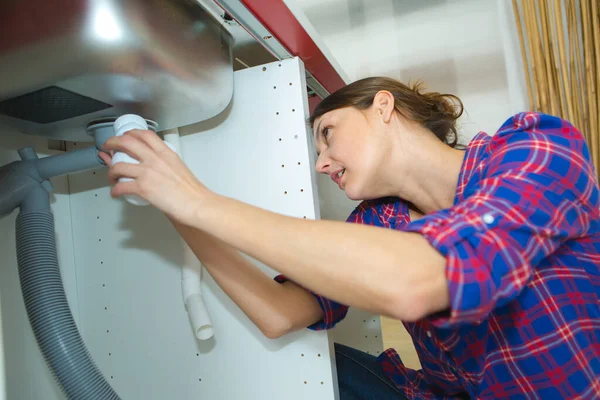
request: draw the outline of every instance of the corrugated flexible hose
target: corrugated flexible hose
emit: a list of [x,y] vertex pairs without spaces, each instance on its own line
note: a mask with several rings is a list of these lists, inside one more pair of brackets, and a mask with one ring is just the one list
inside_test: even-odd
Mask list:
[[20,280],[26,308],[33,331],[45,359],[67,398],[77,400],[118,400],[119,396],[113,390],[94,363],[79,333],[69,307],[63,285],[57,255],[53,214],[49,211],[37,211],[33,212],[21,212],[16,222],[17,256]]

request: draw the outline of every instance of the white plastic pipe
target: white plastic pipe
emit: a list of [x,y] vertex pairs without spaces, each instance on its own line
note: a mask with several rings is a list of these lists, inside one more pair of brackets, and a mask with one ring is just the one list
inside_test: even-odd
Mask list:
[[[121,136],[127,132],[134,129],[143,130],[148,130],[148,125],[145,119],[140,116],[133,114],[125,114],[115,120],[114,125],[115,136]],[[112,158],[111,165],[121,162],[139,164],[138,160],[123,152],[116,152]],[[149,205],[149,202],[136,195],[125,195],[124,198],[131,204],[141,206]],[[123,182],[132,181],[132,178],[123,177],[119,178],[119,182]],[[175,152],[173,145],[165,141],[166,144]],[[180,156],[182,155],[178,152]]]
[[[182,266],[182,294],[184,303],[196,338],[200,340],[205,340],[211,338],[214,334],[213,324],[209,313],[202,296],[201,282],[202,278],[202,266],[195,255],[189,247],[185,244],[184,257],[184,262]],[[177,129],[172,129],[164,132],[164,142],[183,159],[181,150],[179,133]]]
[[[127,114],[119,117],[114,123],[115,136],[121,136],[126,132],[134,129],[147,130],[148,126],[145,120],[140,116],[132,114]],[[112,158],[111,165],[121,162],[139,164],[139,161],[123,152],[116,152]],[[146,200],[136,195],[125,195],[125,200],[134,205],[143,206],[150,204]],[[118,182],[123,182],[132,181],[132,178],[122,177]]]

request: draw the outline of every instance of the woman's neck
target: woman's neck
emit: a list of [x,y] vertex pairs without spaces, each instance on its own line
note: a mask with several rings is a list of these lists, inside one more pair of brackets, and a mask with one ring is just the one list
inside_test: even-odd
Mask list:
[[[421,211],[426,214],[450,207],[453,205],[460,173],[465,152],[451,148],[437,139],[429,130],[420,134],[414,135],[409,144],[403,143],[405,150],[401,156],[404,160],[397,160],[405,165],[402,169],[407,173],[403,176],[395,175],[393,185],[396,189],[398,196],[412,203]],[[406,165],[406,160],[411,160],[410,165]]]

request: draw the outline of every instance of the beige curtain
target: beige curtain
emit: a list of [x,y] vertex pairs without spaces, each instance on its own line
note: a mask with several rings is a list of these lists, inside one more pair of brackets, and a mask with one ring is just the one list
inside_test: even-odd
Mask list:
[[599,131],[600,109],[600,33],[599,0],[512,0],[528,88],[528,95],[531,109],[558,116],[570,121],[584,134],[591,152],[596,171],[600,171],[600,138]]

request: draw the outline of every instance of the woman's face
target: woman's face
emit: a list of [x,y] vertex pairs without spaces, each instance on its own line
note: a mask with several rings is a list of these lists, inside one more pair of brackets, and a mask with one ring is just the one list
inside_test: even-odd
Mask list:
[[389,148],[383,129],[377,118],[377,112],[371,108],[363,111],[350,107],[329,111],[315,120],[313,127],[317,152],[319,156],[316,165],[317,172],[329,175],[334,182],[346,193],[347,197],[353,200],[360,200],[376,198],[382,196],[381,189],[378,184],[378,168],[381,164],[382,158],[386,156],[386,148]]

